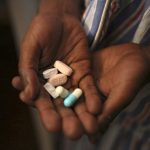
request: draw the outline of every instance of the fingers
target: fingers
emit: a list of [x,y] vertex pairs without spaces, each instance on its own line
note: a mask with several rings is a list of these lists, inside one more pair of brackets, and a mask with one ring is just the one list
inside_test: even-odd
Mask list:
[[[47,92],[42,89],[40,93],[38,98],[37,99],[34,103],[34,105],[37,109],[40,114],[41,119],[43,124],[48,131],[51,132],[56,132],[61,130],[61,118],[60,116],[55,109],[55,108]],[[21,78],[18,76],[17,76],[13,78],[12,83],[15,88],[19,90],[23,90],[24,86],[23,88],[23,85],[21,81]]]
[[20,94],[20,99],[24,102],[28,104],[31,104],[33,100],[35,100],[39,93],[40,87],[40,85],[39,80],[35,71],[33,70],[27,69],[23,69],[25,70],[22,70],[21,80],[22,82],[24,87]]
[[29,83],[26,87],[23,83],[23,81],[22,81],[20,76],[17,76],[12,79],[12,84],[17,90],[21,91],[20,95],[19,95],[21,100],[26,103],[31,105],[33,104],[32,100],[35,96],[36,91],[38,91],[36,84],[36,83],[38,83],[33,81],[31,85]]
[[12,83],[13,87],[20,91],[24,89],[23,82],[22,84],[20,76],[17,76],[12,79]]
[[128,105],[131,98],[128,94],[125,93],[126,89],[126,87],[122,86],[117,86],[119,87],[115,87],[110,93],[103,106],[103,109],[101,115],[98,116],[98,120],[99,126],[101,132],[105,132],[105,131],[109,126],[114,119],[120,112],[122,110]]
[[75,105],[74,109],[83,126],[86,133],[90,135],[96,133],[98,130],[98,125],[97,118],[87,111],[86,104],[85,105],[84,101],[80,101],[80,102],[76,104],[78,105]]
[[48,131],[51,132],[55,132],[60,131],[62,127],[61,124],[61,118],[60,116],[55,109],[54,105],[52,101],[49,97],[48,93],[45,92],[47,91],[42,91],[39,96],[39,97],[35,102],[35,106],[39,112],[40,114],[41,119],[43,123],[43,124]]
[[81,88],[84,92],[85,99],[86,101],[86,105],[89,112],[93,114],[97,114],[101,112],[101,101],[100,97],[98,93],[92,77],[91,75],[87,75],[81,80],[80,85]]
[[56,108],[62,119],[62,127],[65,135],[71,139],[77,139],[81,137],[83,133],[83,127],[80,121],[71,108],[68,108],[64,107],[63,100],[61,99],[56,99],[58,100],[54,100],[54,101]]
[[78,86],[83,90],[85,98],[85,101],[87,109],[90,113],[96,115],[94,114],[99,114],[101,111],[101,100],[95,85],[93,78],[90,73],[91,72],[90,69],[90,64],[89,60],[85,60],[87,59],[83,60],[82,60],[76,63],[71,64],[71,66],[75,71],[72,77],[73,84],[74,86]]
[[[29,104],[35,99],[39,92],[39,82],[37,74],[39,62],[40,54],[40,49],[38,43],[37,45],[37,41],[33,35],[33,33],[31,33],[35,30],[31,31],[29,30],[26,36],[25,37],[24,41],[23,41],[20,53],[19,64],[19,71],[21,79],[22,82],[24,87],[22,92],[20,93],[20,97],[22,101],[28,104]],[[18,82],[16,80],[16,78],[14,82]]]

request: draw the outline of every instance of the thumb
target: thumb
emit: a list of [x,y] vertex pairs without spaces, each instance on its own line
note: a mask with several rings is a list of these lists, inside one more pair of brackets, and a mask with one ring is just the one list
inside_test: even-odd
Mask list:
[[130,103],[134,96],[132,92],[128,90],[130,88],[126,89],[128,88],[123,86],[118,86],[120,87],[117,87],[113,89],[110,92],[108,96],[103,105],[103,107],[101,115],[98,116],[98,120],[100,132],[103,133],[105,132],[111,123],[120,112]]
[[20,99],[24,102],[29,104],[33,100],[35,99],[39,92],[39,88],[40,86],[38,78],[38,73],[37,75],[39,62],[40,54],[40,47],[39,49],[36,39],[31,35],[33,34],[28,34],[31,32],[29,31],[26,36],[23,42],[20,53],[19,64],[19,71],[22,83],[23,83],[23,89],[21,93],[20,94]]

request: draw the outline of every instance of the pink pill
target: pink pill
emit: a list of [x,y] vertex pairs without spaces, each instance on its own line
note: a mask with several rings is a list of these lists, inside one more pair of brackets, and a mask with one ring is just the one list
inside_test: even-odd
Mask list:
[[54,67],[58,69],[61,73],[67,75],[67,76],[71,76],[71,75],[73,71],[70,67],[62,62],[57,60],[54,64]]
[[48,69],[43,72],[43,77],[46,79],[50,78],[58,73],[58,70],[55,68],[51,68],[53,69]]
[[54,76],[47,81],[52,84],[54,86],[59,86],[65,84],[67,81],[67,76],[63,74],[58,74]]

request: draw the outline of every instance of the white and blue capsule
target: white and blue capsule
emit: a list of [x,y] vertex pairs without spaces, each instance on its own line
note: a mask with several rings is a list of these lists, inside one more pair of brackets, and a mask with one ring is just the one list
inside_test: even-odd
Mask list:
[[77,101],[81,96],[83,92],[82,91],[82,90],[78,88],[76,89],[70,94],[69,95],[66,99],[65,97],[64,104],[64,106],[67,107],[72,107]]

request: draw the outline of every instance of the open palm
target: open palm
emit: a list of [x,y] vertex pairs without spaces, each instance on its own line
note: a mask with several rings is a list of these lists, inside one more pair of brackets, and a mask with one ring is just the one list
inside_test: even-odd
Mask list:
[[[63,128],[65,134],[71,138],[76,138],[81,136],[83,132],[90,133],[96,132],[97,128],[96,118],[91,114],[98,114],[101,108],[101,104],[93,79],[91,75],[91,65],[86,38],[83,30],[78,20],[70,16],[63,16],[61,19],[60,17],[44,15],[35,17],[24,39],[21,49],[19,63],[19,70],[20,76],[15,77],[12,82],[14,86],[21,91],[20,96],[21,100],[28,104],[34,104],[40,113],[41,118],[46,128],[50,131],[57,131]],[[75,108],[76,113],[71,109],[63,107],[63,101],[59,99],[59,100],[52,101],[46,91],[44,90],[42,81],[40,76],[40,72],[48,67],[52,66],[56,60],[60,60],[69,65],[74,71],[70,81],[66,86],[70,88],[79,87],[83,90],[84,94],[85,102],[84,100],[78,103],[76,109]]]

